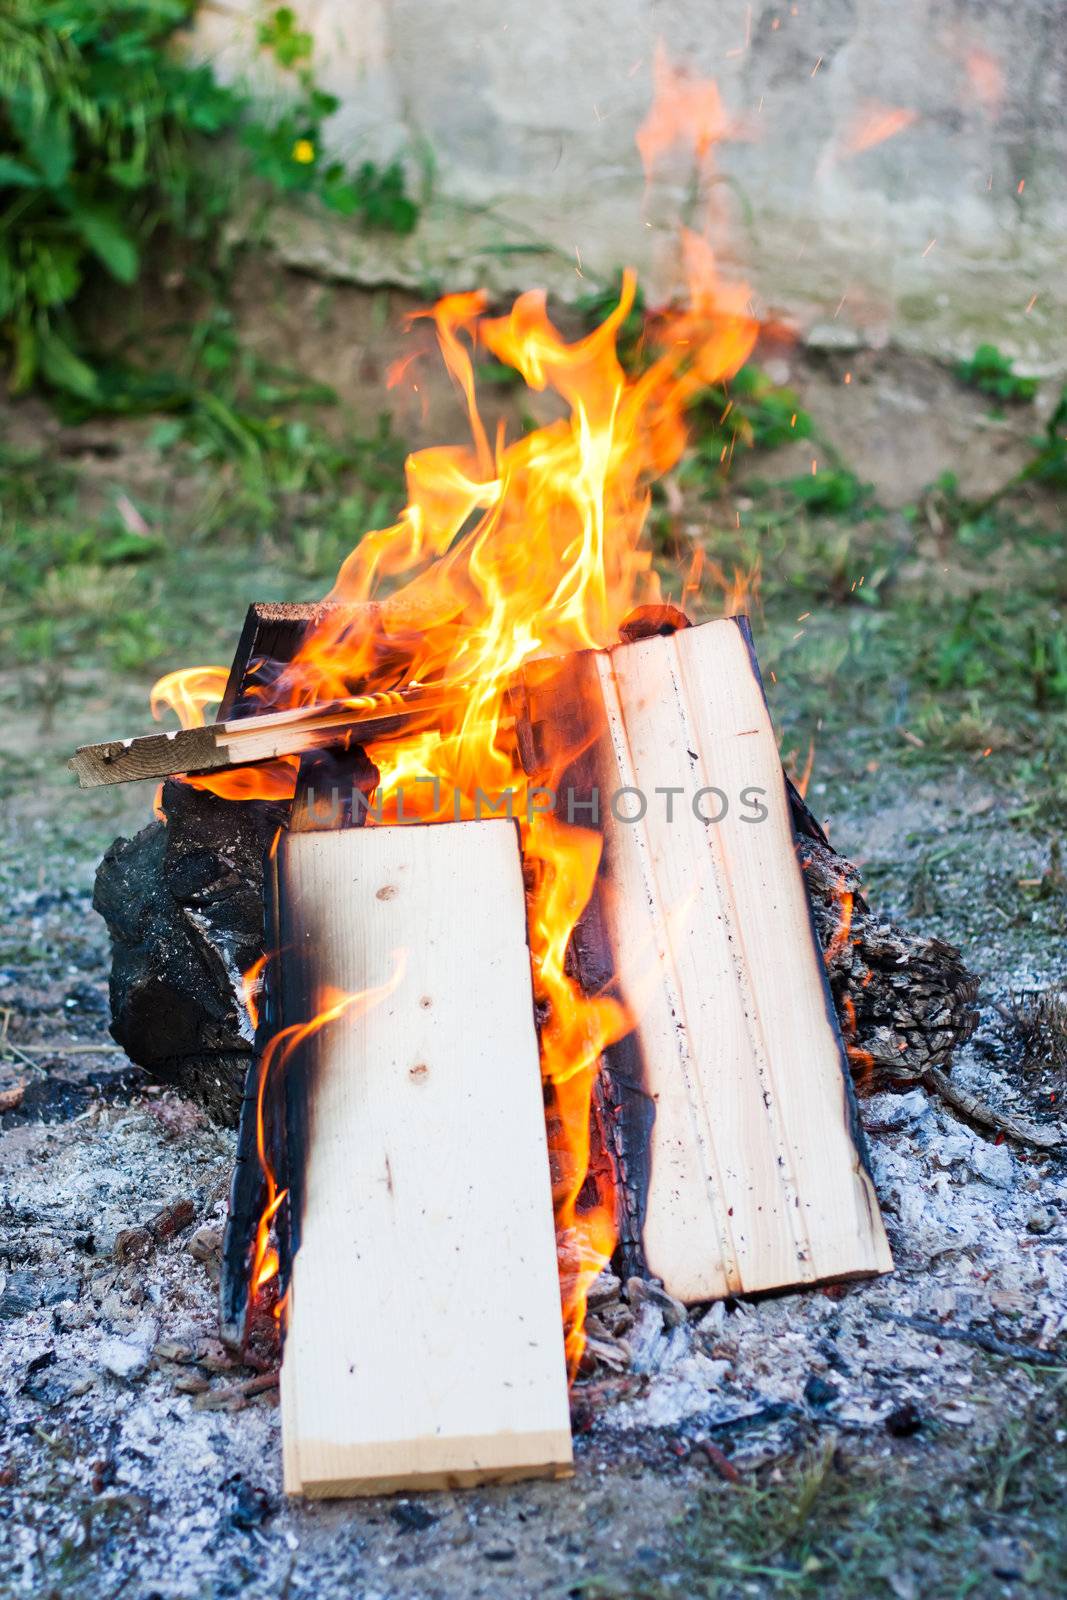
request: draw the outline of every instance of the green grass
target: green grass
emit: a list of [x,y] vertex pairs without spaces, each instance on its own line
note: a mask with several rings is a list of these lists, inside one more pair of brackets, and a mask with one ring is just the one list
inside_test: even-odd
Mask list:
[[244,607],[251,599],[320,598],[365,530],[390,523],[403,503],[404,448],[384,418],[369,436],[351,427],[327,390],[247,357],[234,340],[227,313],[218,310],[192,331],[188,375],[174,381],[171,412],[151,422],[130,419],[128,443],[137,449],[136,488],[117,470],[78,471],[55,463],[47,449],[0,446],[0,651],[13,665],[48,665],[41,693],[59,696],[65,672],[78,666],[146,677],[159,665],[229,656]]
[[1038,1397],[972,1456],[967,1438],[928,1426],[911,1440],[859,1446],[846,1439],[813,1438],[799,1454],[746,1475],[738,1486],[717,1482],[696,1494],[683,1519],[669,1532],[663,1579],[597,1579],[583,1591],[594,1600],[663,1600],[680,1594],[709,1600],[742,1595],[878,1600],[993,1596],[1062,1593],[1067,1577],[1067,1516],[1062,1489],[1067,1462],[1063,1377],[1043,1377]]

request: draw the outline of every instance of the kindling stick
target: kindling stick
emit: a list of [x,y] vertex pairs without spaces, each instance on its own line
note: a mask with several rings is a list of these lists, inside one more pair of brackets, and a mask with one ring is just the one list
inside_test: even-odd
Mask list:
[[351,697],[347,700],[309,705],[190,728],[79,747],[68,764],[84,788],[244,766],[333,745],[351,743],[366,744],[410,729],[417,723],[463,703],[469,687],[456,684],[432,684]]

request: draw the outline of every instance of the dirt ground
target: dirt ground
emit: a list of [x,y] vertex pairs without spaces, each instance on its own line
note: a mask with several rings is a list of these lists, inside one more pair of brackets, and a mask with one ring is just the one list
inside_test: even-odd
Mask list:
[[[897,1272],[877,1283],[696,1309],[683,1324],[638,1312],[629,1368],[594,1372],[575,1386],[576,1474],[563,1483],[308,1506],[282,1496],[276,1391],[246,1392],[257,1372],[233,1367],[215,1340],[214,1280],[234,1141],[192,1105],[148,1085],[107,1038],[107,933],[90,908],[93,870],[106,845],[147,821],[152,795],[138,786],[79,794],[61,764],[73,744],[146,727],[146,687],[157,672],[193,659],[226,659],[250,599],[317,597],[328,584],[301,542],[315,517],[276,496],[252,533],[222,527],[239,482],[202,456],[161,456],[147,419],[72,428],[35,401],[3,414],[8,448],[61,460],[73,480],[52,491],[20,481],[3,525],[102,539],[124,494],[168,543],[153,569],[49,562],[39,607],[14,566],[0,603],[19,662],[0,670],[0,1091],[12,1091],[0,1120],[0,1596],[351,1596],[366,1600],[725,1595],[1056,1596],[1067,1589],[1062,1497],[1067,1457],[1067,1188],[1063,1156],[996,1138],[958,1118],[919,1087],[860,1101]],[[774,348],[760,358],[774,382],[795,385],[836,455],[872,487],[878,515],[830,523],[780,512],[753,480],[805,472],[809,441],[746,464],[729,486],[681,493],[683,534],[727,555],[728,530],[750,520],[759,537],[765,584],[757,640],[787,758],[816,745],[810,800],[840,850],[863,864],[871,899],[889,916],[957,943],[983,981],[981,1026],[954,1075],[988,1103],[1055,1126],[1067,1080],[1067,1029],[1054,1007],[1066,981],[1062,707],[1044,691],[1026,619],[1008,629],[1009,597],[1035,595],[1046,638],[1062,627],[1062,520],[1055,502],[1025,507],[1016,520],[946,534],[926,489],[947,470],[981,498],[1024,461],[1033,415],[996,417],[941,368],[898,353]],[[374,424],[404,302],[287,277],[254,322],[273,354],[299,342],[301,366],[338,389],[363,430]],[[404,439],[450,436],[456,404],[443,386],[421,396],[400,386],[385,394]],[[177,1230],[129,1255],[117,1237],[185,1201]],[[115,620],[144,613],[144,660],[116,656]],[[249,327],[266,289],[251,281],[238,301]],[[658,548],[669,568],[681,536],[675,514]],[[857,604],[847,585],[866,573],[879,604]],[[213,494],[223,508],[204,534],[197,520]],[[268,523],[291,516],[291,540]],[[1001,632],[981,634],[989,607]]]

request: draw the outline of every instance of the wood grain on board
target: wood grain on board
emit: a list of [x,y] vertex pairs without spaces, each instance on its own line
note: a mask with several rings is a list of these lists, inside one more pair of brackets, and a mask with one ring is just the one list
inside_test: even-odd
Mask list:
[[517,831],[502,821],[305,833],[283,838],[277,851],[282,1025],[304,1020],[322,1005],[325,988],[353,993],[388,987],[373,1006],[355,1005],[304,1043],[286,1071],[304,1075],[308,1111],[297,1251],[293,1263],[281,1385],[285,1479],[288,1492],[325,1496],[443,1487],[570,1472],[571,1441],[552,1207]]
[[[582,672],[586,748],[561,780],[556,809],[565,811],[565,786],[578,775],[580,803],[597,786],[604,851],[596,900],[575,934],[576,957],[588,987],[603,988],[606,970],[637,1016],[618,1071],[620,1104],[640,1093],[649,1107],[647,1150],[619,1150],[641,1168],[639,1184],[623,1172],[622,1201],[638,1214],[622,1221],[640,1242],[641,1267],[684,1302],[889,1271],[892,1262],[865,1158],[849,1075],[799,865],[784,778],[746,624],[733,618],[588,654],[577,668],[544,666],[527,674],[531,745],[552,740],[557,704],[574,702],[573,671]],[[605,1060],[609,1081],[619,1046]]]

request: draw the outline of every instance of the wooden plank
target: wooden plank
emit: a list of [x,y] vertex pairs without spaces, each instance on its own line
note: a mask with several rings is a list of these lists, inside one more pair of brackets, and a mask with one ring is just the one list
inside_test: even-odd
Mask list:
[[[732,619],[622,646],[594,656],[600,703],[589,711],[605,846],[597,908],[612,959],[615,986],[639,1013],[635,1030],[643,1087],[654,1105],[644,1192],[637,1219],[645,1269],[687,1304],[730,1294],[878,1273],[892,1266],[857,1123],[851,1084],[795,850],[787,790],[746,626]],[[541,727],[551,734],[551,701],[535,694]]]
[[[255,713],[260,692],[270,684],[279,671],[293,659],[308,630],[322,617],[324,606],[310,604],[257,602],[249,606],[218,713],[219,721]],[[372,612],[368,620],[373,625]]]
[[85,788],[249,765],[311,750],[357,742],[366,743],[433,724],[434,718],[466,697],[464,686],[427,686],[355,696],[344,701],[309,705],[261,715],[242,715],[202,727],[105,742],[79,748],[67,764]]
[[306,1041],[286,1071],[306,1080],[310,1126],[302,1162],[290,1139],[289,1169],[302,1165],[299,1244],[293,1263],[282,1379],[284,1478],[289,1492],[321,1497],[439,1487],[569,1472],[571,1452],[559,1288],[519,850],[514,825],[501,821],[311,833],[284,837],[278,850],[282,1023],[306,1019],[325,984],[355,994],[388,982],[400,950],[407,954],[400,984],[363,1013],[357,1007]]

